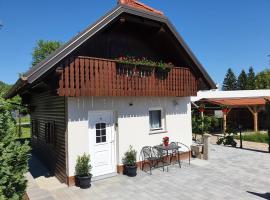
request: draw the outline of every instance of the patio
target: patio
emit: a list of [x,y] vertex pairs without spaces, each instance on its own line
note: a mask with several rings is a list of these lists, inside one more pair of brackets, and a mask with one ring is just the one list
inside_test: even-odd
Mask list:
[[69,188],[65,186],[58,187],[54,186],[48,189],[50,194],[48,197],[35,195],[37,197],[32,199],[63,199],[68,200],[99,199],[121,199],[119,200],[133,199],[186,199],[270,199],[270,191],[269,187],[270,183],[270,172],[269,168],[270,158],[269,154],[258,152],[238,149],[234,148],[212,145],[210,154],[211,156],[209,161],[197,160],[192,160],[190,167],[187,161],[183,162],[181,170],[177,164],[171,166],[169,172],[164,172],[158,169],[153,170],[153,175],[149,175],[143,172],[139,171],[138,176],[134,178],[130,178],[122,175],[107,179],[93,182],[91,189],[83,190],[76,187]]

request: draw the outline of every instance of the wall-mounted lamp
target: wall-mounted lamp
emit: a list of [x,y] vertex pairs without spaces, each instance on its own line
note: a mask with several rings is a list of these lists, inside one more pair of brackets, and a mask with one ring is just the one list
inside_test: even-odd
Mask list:
[[179,105],[179,104],[177,100],[173,100],[173,105],[175,106]]

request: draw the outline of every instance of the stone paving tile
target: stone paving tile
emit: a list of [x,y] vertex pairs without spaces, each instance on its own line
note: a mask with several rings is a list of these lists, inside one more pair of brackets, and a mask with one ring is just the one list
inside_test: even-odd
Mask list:
[[[169,172],[164,172],[158,169],[154,170],[152,175],[139,171],[138,176],[131,178],[122,175],[94,182],[93,181],[91,189],[82,190],[76,187],[67,187],[50,191],[51,196],[57,200],[78,200],[76,199],[85,200],[143,200],[162,200],[166,199],[175,200],[193,200],[197,199],[204,200],[215,200],[230,199],[245,200],[262,199],[259,195],[263,195],[270,192],[270,154],[244,150],[221,146],[211,145],[210,161],[202,161],[203,164],[196,160],[192,160],[190,165],[184,161],[181,169],[176,165],[169,167]],[[259,193],[257,195],[247,193],[249,192]]]

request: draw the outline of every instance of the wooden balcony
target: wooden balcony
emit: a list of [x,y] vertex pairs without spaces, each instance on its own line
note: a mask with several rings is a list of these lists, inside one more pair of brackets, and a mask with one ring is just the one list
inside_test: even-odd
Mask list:
[[140,67],[123,65],[112,60],[88,57],[77,57],[75,58],[71,58],[65,61],[58,70],[60,74],[59,87],[57,91],[59,96],[75,97],[80,96],[180,96],[178,97],[196,95],[197,89],[197,80],[189,68],[175,67],[169,72],[165,73],[156,72],[155,68],[149,69],[144,69]]

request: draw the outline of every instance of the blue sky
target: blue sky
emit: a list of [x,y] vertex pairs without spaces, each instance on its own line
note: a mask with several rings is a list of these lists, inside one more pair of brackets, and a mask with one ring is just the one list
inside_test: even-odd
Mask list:
[[[247,70],[249,66],[253,66],[256,72],[270,67],[269,64],[270,57],[266,56],[270,54],[270,0],[170,0],[142,0],[142,2],[162,11],[170,19],[197,57],[201,62],[215,82],[221,84],[227,69],[231,67],[237,75],[243,68]],[[75,0],[77,1],[51,0],[42,1],[32,0],[23,1],[17,0],[0,0],[0,20],[4,25],[0,31],[0,80],[11,84],[16,81],[20,72],[25,72],[29,67],[31,63],[31,53],[37,40],[41,39],[50,40],[58,40],[65,42],[94,22],[116,5],[116,0]]]

